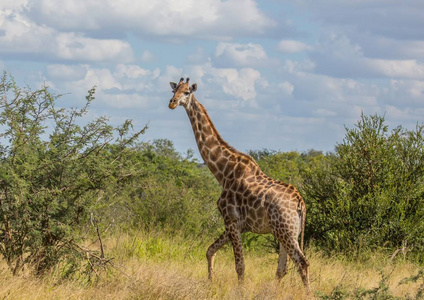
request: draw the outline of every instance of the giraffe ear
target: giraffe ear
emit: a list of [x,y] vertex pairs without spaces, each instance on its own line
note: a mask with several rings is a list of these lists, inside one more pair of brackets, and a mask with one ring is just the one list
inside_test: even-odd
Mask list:
[[177,86],[178,85],[174,82],[170,82],[170,85],[172,89],[172,91],[176,91],[175,90]]
[[195,92],[197,89],[197,84],[193,84],[190,88],[190,92]]

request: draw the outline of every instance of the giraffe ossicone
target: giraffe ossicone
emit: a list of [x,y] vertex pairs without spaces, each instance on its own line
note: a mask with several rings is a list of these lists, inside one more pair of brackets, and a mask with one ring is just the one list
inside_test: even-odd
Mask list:
[[[244,281],[244,261],[242,249],[241,234],[248,231],[261,234],[271,233],[279,240],[280,248],[276,277],[280,280],[287,272],[289,256],[294,262],[303,282],[309,293],[309,263],[303,252],[303,240],[306,211],[305,202],[294,186],[274,180],[263,173],[252,157],[235,149],[222,139],[203,106],[193,94],[198,89],[196,84],[189,85],[189,78],[184,81],[182,77],[178,83],[170,82],[173,94],[168,107],[174,109],[178,106],[183,106],[188,114],[201,156],[207,166],[222,186],[222,193],[217,202],[218,208],[224,220],[225,232],[207,249],[208,270],[209,278],[212,279],[214,258],[218,250],[229,241],[232,245],[235,259],[235,265],[239,280]],[[301,243],[299,244],[299,235],[301,235]]]

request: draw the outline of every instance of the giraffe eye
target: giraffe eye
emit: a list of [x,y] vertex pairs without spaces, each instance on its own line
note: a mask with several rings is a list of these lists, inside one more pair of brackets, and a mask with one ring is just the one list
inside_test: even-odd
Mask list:
[[184,92],[185,95],[189,95],[191,93],[189,92]]

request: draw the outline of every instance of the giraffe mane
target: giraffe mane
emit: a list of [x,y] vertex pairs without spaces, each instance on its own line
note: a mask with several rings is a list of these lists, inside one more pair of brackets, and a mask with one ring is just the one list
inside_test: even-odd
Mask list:
[[255,165],[259,167],[256,161],[249,155],[245,153],[238,150],[232,146],[227,143],[221,136],[215,126],[208,114],[207,110],[204,107],[199,101],[198,103],[199,104],[202,110],[205,115],[209,120],[212,131],[217,138],[220,144],[226,148],[230,151],[235,153],[236,154],[245,158],[251,162]]

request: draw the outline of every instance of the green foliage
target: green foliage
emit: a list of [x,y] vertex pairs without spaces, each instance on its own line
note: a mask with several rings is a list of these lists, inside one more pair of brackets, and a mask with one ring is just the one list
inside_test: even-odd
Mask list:
[[134,160],[139,162],[143,167],[143,171],[121,195],[125,207],[128,208],[130,227],[137,227],[145,229],[180,231],[187,235],[191,235],[201,232],[214,232],[222,223],[218,215],[216,204],[220,191],[219,185],[206,167],[188,159],[183,159],[175,150],[171,141],[164,140],[156,140],[151,144],[139,144],[136,156]]
[[94,99],[94,88],[88,92],[85,106],[81,109],[71,109],[57,108],[55,104],[58,96],[51,94],[46,86],[35,91],[17,87],[13,79],[4,74],[0,83],[0,123],[2,130],[0,137],[0,252],[15,275],[26,266],[33,266],[39,275],[58,262],[60,258],[68,252],[76,237],[71,233],[88,219],[90,208],[99,193],[121,185],[129,177],[135,175],[137,171],[128,167],[127,156],[132,145],[145,129],[130,135],[131,122],[127,121],[120,127],[115,128],[107,123],[107,118],[101,117],[82,125],[90,104]]
[[323,156],[322,152],[314,150],[310,150],[304,153],[300,153],[295,151],[287,152],[278,152],[266,149],[253,151],[248,152],[258,163],[264,173],[276,180],[280,180],[283,182],[292,184],[299,189],[303,186],[303,176],[304,172],[314,166],[315,166],[317,160]]
[[423,258],[421,254],[424,246],[423,232],[424,228],[424,208],[423,204],[424,192],[424,142],[423,138],[424,126],[417,126],[416,131],[409,131],[399,127],[390,132],[384,122],[384,118],[376,115],[368,117],[363,115],[354,129],[348,129],[344,141],[336,147],[336,153],[320,157],[317,164],[303,173],[304,182],[303,191],[308,206],[307,236],[314,239],[317,244],[331,250],[346,251],[382,248],[394,249],[401,248],[412,249],[415,254]]

